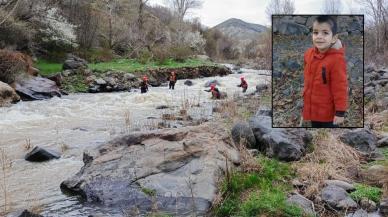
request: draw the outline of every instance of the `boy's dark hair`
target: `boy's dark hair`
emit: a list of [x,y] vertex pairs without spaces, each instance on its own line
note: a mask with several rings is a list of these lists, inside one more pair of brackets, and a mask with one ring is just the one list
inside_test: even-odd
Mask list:
[[332,33],[333,33],[333,37],[336,33],[337,35],[337,23],[336,19],[332,16],[326,15],[321,15],[317,17],[316,16],[315,21],[317,21],[319,23],[328,23],[330,25]]

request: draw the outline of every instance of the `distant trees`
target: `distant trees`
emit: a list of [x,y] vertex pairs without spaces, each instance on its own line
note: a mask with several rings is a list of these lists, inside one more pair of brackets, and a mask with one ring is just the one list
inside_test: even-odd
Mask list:
[[190,10],[194,9],[199,8],[202,6],[203,2],[200,0],[167,0],[167,2],[176,14],[179,20],[182,22],[185,16],[189,11]]
[[294,14],[295,12],[295,4],[294,0],[271,0],[267,6],[266,7],[266,13],[269,20],[271,20],[272,13],[273,14]]
[[366,55],[367,62],[374,62],[376,61],[385,64],[388,57],[388,2],[387,0],[357,0],[363,7],[364,12],[366,16],[366,27],[365,32],[366,39],[365,41]]

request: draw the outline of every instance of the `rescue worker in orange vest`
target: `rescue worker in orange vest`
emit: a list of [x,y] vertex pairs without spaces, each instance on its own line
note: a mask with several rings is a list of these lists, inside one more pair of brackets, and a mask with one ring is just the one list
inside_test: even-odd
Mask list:
[[241,81],[240,85],[238,85],[238,87],[242,87],[243,91],[243,93],[245,93],[248,87],[248,85],[244,77],[242,77],[244,76],[240,77]]

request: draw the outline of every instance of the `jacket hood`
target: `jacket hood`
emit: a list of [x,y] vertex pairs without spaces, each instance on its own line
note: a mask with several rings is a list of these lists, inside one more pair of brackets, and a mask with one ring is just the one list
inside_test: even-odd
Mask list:
[[314,57],[317,57],[318,59],[322,59],[326,56],[335,54],[339,54],[344,55],[345,53],[345,47],[343,47],[339,49],[331,48],[324,53],[320,53],[318,49],[315,47],[314,46],[313,53]]

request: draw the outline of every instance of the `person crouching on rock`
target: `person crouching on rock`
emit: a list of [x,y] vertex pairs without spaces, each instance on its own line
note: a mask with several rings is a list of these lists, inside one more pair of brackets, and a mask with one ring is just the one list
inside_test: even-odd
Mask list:
[[248,87],[248,85],[244,77],[242,77],[244,76],[240,77],[241,81],[240,85],[238,85],[238,87],[242,87],[243,91],[243,93],[245,93]]
[[211,84],[210,89],[211,90],[204,90],[207,92],[211,92],[212,94],[212,99],[220,99],[221,95],[219,90],[220,89],[216,88],[216,84]]
[[177,80],[175,71],[172,71],[169,77],[169,89],[175,90],[174,89],[176,81]]
[[148,90],[148,77],[146,76],[144,76],[142,82],[140,84],[141,93],[146,93]]

